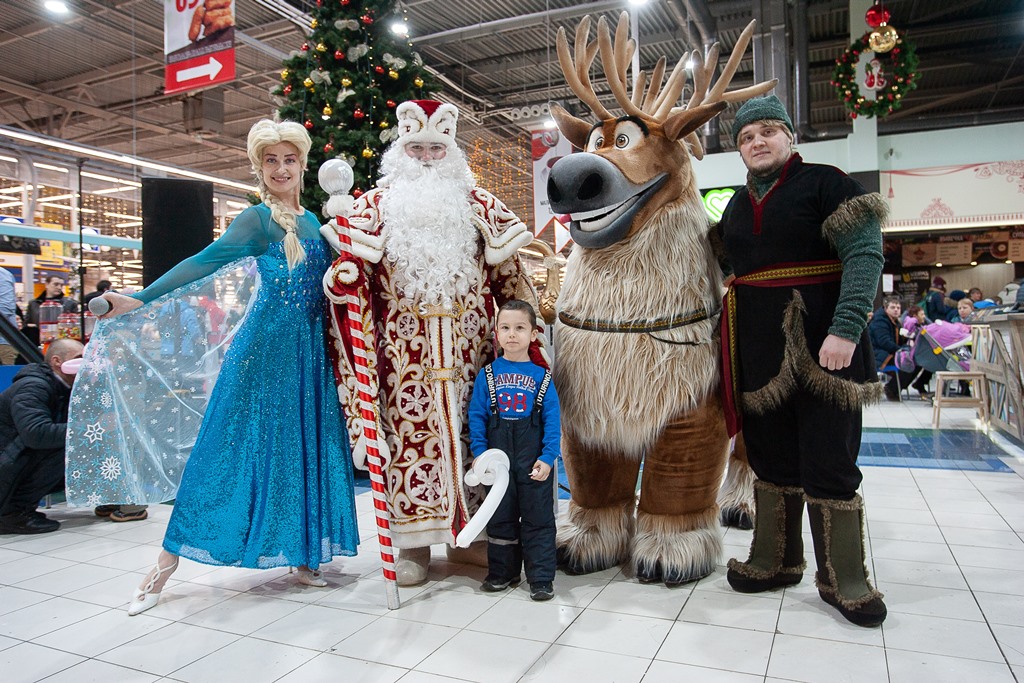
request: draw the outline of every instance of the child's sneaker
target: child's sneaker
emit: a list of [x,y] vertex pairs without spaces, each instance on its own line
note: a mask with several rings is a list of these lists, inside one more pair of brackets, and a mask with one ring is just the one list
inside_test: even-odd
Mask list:
[[481,586],[481,590],[485,592],[501,592],[507,589],[517,587],[521,581],[521,577],[517,576],[511,579],[502,580],[488,574]]
[[530,596],[533,601],[546,601],[553,598],[553,587],[552,583],[547,582],[545,583],[535,583],[530,585]]

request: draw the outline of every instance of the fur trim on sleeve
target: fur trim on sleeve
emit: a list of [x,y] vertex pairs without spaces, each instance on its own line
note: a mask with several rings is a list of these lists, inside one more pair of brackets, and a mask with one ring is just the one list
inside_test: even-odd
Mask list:
[[520,248],[530,243],[533,239],[532,233],[520,219],[492,194],[480,188],[474,188],[471,194],[471,203],[478,228],[484,239],[485,247],[484,257],[487,264],[494,265],[513,257]]
[[869,193],[851,198],[843,202],[822,224],[822,236],[831,244],[835,246],[840,237],[848,232],[864,228],[869,222],[876,221],[879,227],[884,226],[888,216],[889,208],[885,199],[878,193]]
[[381,188],[376,188],[359,197],[355,202],[349,222],[353,253],[357,257],[371,263],[379,263],[383,255],[386,230],[382,228],[379,204],[382,193]]

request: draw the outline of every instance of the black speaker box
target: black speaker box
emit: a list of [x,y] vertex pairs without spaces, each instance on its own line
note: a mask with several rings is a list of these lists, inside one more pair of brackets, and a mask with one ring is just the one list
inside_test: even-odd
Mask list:
[[199,252],[213,241],[214,216],[213,209],[213,184],[206,181],[143,177],[141,181],[142,209],[142,237],[143,285],[148,286],[182,260]]

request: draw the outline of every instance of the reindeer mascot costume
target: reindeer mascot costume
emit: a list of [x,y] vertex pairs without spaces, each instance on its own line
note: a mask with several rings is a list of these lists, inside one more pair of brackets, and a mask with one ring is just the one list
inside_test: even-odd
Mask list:
[[[719,81],[710,87],[719,52],[716,44],[705,58],[694,53],[695,92],[685,107],[675,107],[685,84],[684,55],[664,83],[666,59],[659,60],[648,83],[645,73],[638,74],[630,97],[624,79],[635,46],[629,39],[627,14],[622,13],[613,39],[604,18],[598,24],[598,41],[589,42],[590,18],[577,27],[573,57],[562,29],[557,36],[558,57],[569,86],[601,121],[593,126],[554,106],[552,111],[562,134],[585,152],[560,159],[552,168],[548,191],[553,211],[570,214],[574,248],[567,264],[556,329],[557,357],[553,374],[562,404],[563,456],[573,498],[558,535],[560,564],[570,573],[594,572],[630,559],[639,581],[675,585],[711,574],[722,552],[716,495],[725,467],[729,442],[719,392],[719,343],[716,331],[723,277],[709,239],[709,225],[689,159],[704,154],[695,131],[728,105],[771,90],[774,81],[725,93],[752,33],[753,23],[744,31]],[[599,49],[610,87],[625,116],[615,117],[602,104],[589,80],[590,67]],[[637,505],[636,482],[642,461],[641,495]]]
[[[383,155],[379,186],[358,198],[351,213],[349,233],[353,249],[369,285],[370,300],[362,303],[363,332],[374,343],[368,358],[373,395],[378,396],[378,433],[383,434],[383,470],[394,546],[400,549],[396,570],[399,585],[413,585],[426,579],[431,544],[452,544],[483,496],[481,490],[465,488],[463,477],[471,459],[465,415],[478,369],[494,358],[492,331],[496,308],[510,298],[536,299],[519,263],[517,250],[532,240],[532,234],[502,202],[476,185],[463,153],[455,144],[457,109],[449,104],[419,100],[402,103],[397,109],[399,137]],[[333,302],[331,351],[336,363],[339,393],[355,443],[352,456],[359,461],[366,453],[350,352],[342,342],[346,313],[342,297],[345,268],[351,268],[351,259],[340,258],[325,277],[325,288]]]

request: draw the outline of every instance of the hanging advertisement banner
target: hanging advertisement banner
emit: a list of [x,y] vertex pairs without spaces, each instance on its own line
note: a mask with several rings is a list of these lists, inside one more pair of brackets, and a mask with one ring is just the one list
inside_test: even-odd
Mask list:
[[216,84],[233,81],[235,76],[234,31],[234,0],[165,0],[165,94],[170,94],[206,88]]
[[551,213],[547,196],[547,183],[551,168],[557,160],[572,153],[572,144],[561,135],[557,129],[545,129],[531,132],[531,143],[534,178],[534,213],[535,219],[534,236],[539,237],[550,227],[553,231],[552,239],[555,251],[559,252],[571,242],[568,227]]

